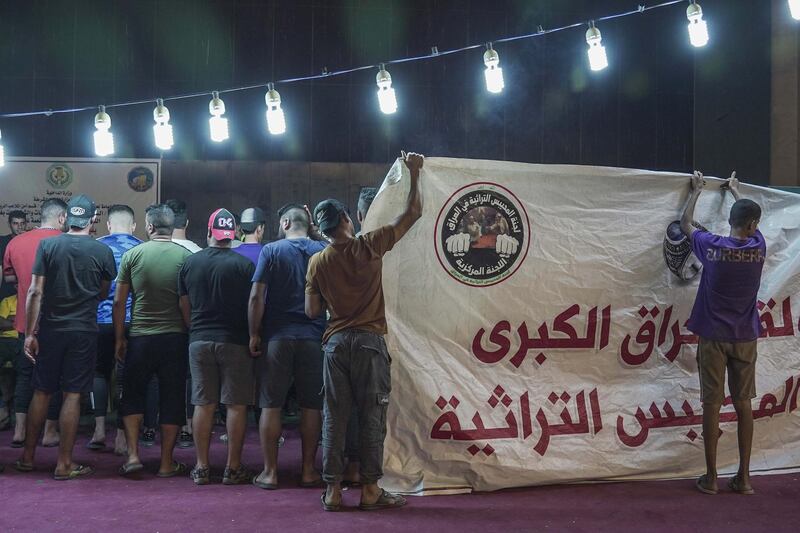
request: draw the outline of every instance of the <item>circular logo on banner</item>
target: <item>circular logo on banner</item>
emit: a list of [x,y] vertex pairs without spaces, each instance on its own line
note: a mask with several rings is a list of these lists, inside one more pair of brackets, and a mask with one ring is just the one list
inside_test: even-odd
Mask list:
[[68,165],[59,163],[49,166],[46,172],[46,177],[49,184],[55,188],[63,189],[69,186],[73,179],[73,171]]
[[129,187],[136,192],[144,192],[150,189],[154,183],[154,176],[152,171],[146,167],[141,166],[135,167],[128,173],[127,179]]
[[456,280],[469,286],[482,287],[497,284],[510,277],[521,265],[527,254],[530,242],[530,222],[522,204],[510,190],[497,184],[486,182],[469,184],[455,192],[443,206],[437,219],[435,241],[437,256],[442,267]]

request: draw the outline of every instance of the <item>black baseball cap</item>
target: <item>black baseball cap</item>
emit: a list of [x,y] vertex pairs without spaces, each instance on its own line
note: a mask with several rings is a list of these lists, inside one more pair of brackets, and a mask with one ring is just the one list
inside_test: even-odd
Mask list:
[[263,210],[257,207],[250,207],[252,208],[247,208],[241,212],[240,219],[240,225],[243,231],[250,233],[255,231],[259,225],[266,223],[266,216]]
[[349,213],[349,211],[343,203],[335,199],[328,199],[319,203],[314,210],[314,218],[322,232],[328,234],[338,226],[340,222],[342,213]]
[[85,228],[90,224],[95,215],[96,205],[92,199],[85,195],[81,194],[70,199],[67,205],[67,227]]

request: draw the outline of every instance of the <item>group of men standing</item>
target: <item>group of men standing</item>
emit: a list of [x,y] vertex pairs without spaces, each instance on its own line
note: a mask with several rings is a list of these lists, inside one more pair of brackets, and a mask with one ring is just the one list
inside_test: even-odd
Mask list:
[[[288,205],[279,211],[279,239],[262,247],[266,218],[259,208],[248,208],[237,218],[227,209],[214,210],[207,223],[207,248],[192,247],[185,235],[185,204],[172,202],[150,206],[145,213],[146,243],[134,238],[135,216],[128,206],[113,206],[108,213],[108,235],[95,241],[91,236],[98,208],[87,195],[75,196],[68,204],[50,199],[42,207],[42,226],[12,239],[5,252],[4,273],[6,283],[17,283],[16,331],[24,335],[24,357],[18,357],[15,402],[18,430],[14,437],[25,449],[14,467],[21,471],[33,470],[36,447],[51,402],[57,418],[59,453],[53,479],[66,481],[93,473],[92,467],[75,463],[72,458],[83,394],[93,393],[96,427],[88,447],[98,450],[104,446],[108,383],[116,366],[121,423],[114,448],[128,456],[118,473],[126,476],[145,469],[139,457],[139,438],[152,381],[157,380],[158,423],[161,431],[161,461],[156,475],[164,478],[187,473],[198,486],[211,482],[209,448],[215,414],[221,404],[225,411],[228,457],[222,479],[223,484],[252,484],[265,489],[276,489],[281,409],[293,384],[300,408],[303,457],[301,487],[328,486],[321,503],[326,510],[340,509],[342,481],[362,482],[361,509],[369,510],[403,506],[405,499],[379,489],[390,381],[381,277],[382,258],[422,214],[418,180],[424,157],[410,153],[403,158],[411,172],[412,185],[405,211],[391,224],[357,237],[348,210],[338,200],[325,200],[311,213],[305,205]],[[248,406],[260,407],[259,431],[264,455],[264,470],[255,474],[241,463]],[[193,469],[173,459],[174,448],[184,434],[192,431],[197,461]],[[314,467],[321,430],[323,437],[323,476]],[[374,191],[359,204],[359,221],[365,215]],[[350,460],[349,479],[345,479],[345,440]],[[58,392],[64,395],[60,405],[51,401]],[[30,398],[18,394],[30,390]]]

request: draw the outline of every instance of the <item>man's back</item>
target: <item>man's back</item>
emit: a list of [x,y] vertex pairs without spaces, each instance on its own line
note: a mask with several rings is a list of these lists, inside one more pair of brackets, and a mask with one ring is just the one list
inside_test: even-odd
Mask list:
[[264,319],[264,338],[269,339],[285,338],[302,339],[320,339],[325,328],[325,318],[309,319],[304,313],[304,290],[306,274],[311,257],[325,249],[326,243],[306,238],[283,239],[265,245],[259,258],[253,281],[266,283],[267,291]]
[[150,335],[169,333],[184,333],[185,329],[178,305],[177,282],[179,271],[187,257],[191,256],[191,252],[169,241],[153,240],[134,247],[123,255],[117,282],[129,284],[133,297],[133,304],[131,316],[131,336]]
[[180,271],[179,280],[179,295],[188,295],[191,306],[191,321],[190,342],[203,341],[224,342],[244,345],[248,344],[247,313],[247,305],[250,289],[250,282],[255,268],[250,260],[236,253],[232,249],[209,247],[187,258]]
[[395,242],[394,229],[390,226],[384,226],[374,231],[350,240],[342,244],[333,244],[311,258],[308,268],[306,293],[311,294],[319,293],[326,302],[330,315],[327,329],[324,335],[324,341],[338,331],[351,328],[362,329],[382,335],[386,333],[386,325],[382,284],[382,256],[392,248]]
[[51,330],[97,332],[96,314],[97,305],[100,300],[102,281],[112,281],[116,275],[116,267],[111,250],[106,246],[97,242],[87,235],[62,234],[58,236],[42,240],[39,246],[32,274],[45,277],[41,324]]
[[695,231],[692,236],[693,251],[704,267],[694,306],[688,325],[690,330],[707,339],[728,342],[752,341],[758,338],[760,330],[758,311],[756,305],[761,276],[766,254],[766,243],[760,230],[747,240],[716,235],[703,231]]
[[[117,269],[119,268],[123,254],[132,248],[142,243],[142,241],[132,235],[123,233],[116,233],[98,238],[97,241],[107,245],[112,251]],[[112,308],[116,284],[113,280],[108,298],[102,301],[99,305],[97,311],[97,322],[100,324],[112,324]],[[126,322],[129,322],[131,318],[131,310],[132,298],[129,297],[126,307]]]
[[15,327],[18,332],[25,333],[25,323],[26,301],[27,293],[31,283],[32,271],[39,243],[44,239],[62,234],[61,230],[46,228],[36,228],[12,239],[6,248],[3,261],[3,275],[15,275],[17,279],[17,313],[15,319]]

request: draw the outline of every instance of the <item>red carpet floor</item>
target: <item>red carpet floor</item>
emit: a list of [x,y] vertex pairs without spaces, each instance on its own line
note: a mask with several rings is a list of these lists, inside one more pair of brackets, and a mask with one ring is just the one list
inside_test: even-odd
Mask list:
[[[124,479],[115,474],[122,460],[110,451],[92,452],[86,449],[87,435],[80,436],[76,460],[93,465],[98,471],[88,479],[57,483],[50,478],[56,455],[55,449],[39,449],[36,472],[21,474],[11,467],[19,452],[9,447],[11,432],[0,433],[0,461],[7,469],[0,476],[0,532],[21,531],[160,532],[249,531],[323,531],[329,533],[358,531],[481,532],[560,530],[589,531],[800,531],[800,474],[754,477],[757,495],[748,497],[722,491],[718,496],[705,496],[694,490],[692,481],[647,482],[570,486],[554,486],[457,496],[412,497],[404,509],[370,513],[357,511],[358,492],[345,493],[345,504],[353,506],[340,513],[324,513],[319,506],[320,489],[303,489],[296,487],[296,473],[299,462],[299,441],[296,433],[290,431],[281,453],[281,490],[266,491],[250,486],[231,487],[220,484],[226,446],[215,438],[213,453],[216,479],[212,485],[196,488],[188,478],[156,479],[158,446],[143,452],[147,471],[135,479]],[[246,464],[256,469],[261,461],[255,432],[251,430],[246,447]],[[179,460],[193,462],[193,449],[177,451]]]

